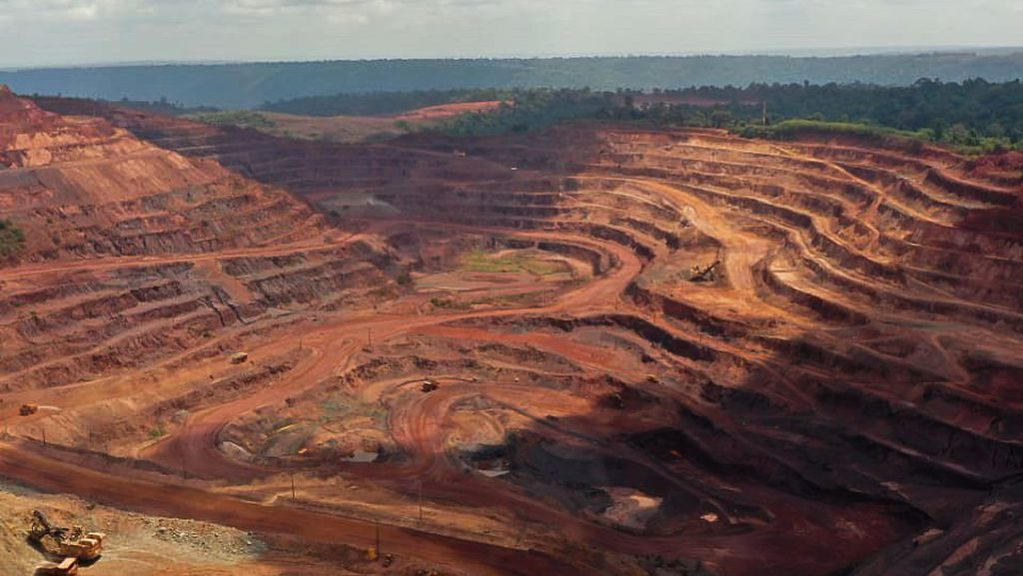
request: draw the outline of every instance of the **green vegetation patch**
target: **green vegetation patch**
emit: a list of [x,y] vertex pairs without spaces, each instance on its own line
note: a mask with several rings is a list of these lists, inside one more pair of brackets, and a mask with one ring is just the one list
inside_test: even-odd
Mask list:
[[12,221],[0,219],[0,259],[10,258],[16,255],[24,249],[25,241],[24,234],[20,228],[15,225]]
[[[465,114],[442,121],[430,128],[458,136],[499,134],[532,130],[568,120],[610,120],[640,123],[660,127],[702,127],[725,128],[751,136],[782,139],[813,131],[839,132],[884,143],[918,145],[913,142],[928,141],[967,153],[997,152],[1012,149],[1023,149],[1023,81],[993,83],[980,79],[947,83],[923,79],[910,86],[894,87],[865,84],[751,84],[745,87],[706,87],[672,90],[598,92],[587,89],[542,89],[514,91],[502,106],[489,110]],[[769,125],[764,128],[765,104]]]
[[491,296],[472,300],[466,303],[466,308],[482,307],[495,308],[530,305],[535,305],[544,301],[548,297],[556,292],[548,290],[547,291],[531,292],[526,293]]
[[264,130],[274,128],[277,124],[260,113],[245,110],[237,111],[207,112],[189,115],[188,117],[198,121],[219,126],[228,125],[232,125],[247,128],[260,129]]
[[318,425],[335,425],[355,421],[368,421],[375,427],[379,429],[387,429],[388,410],[375,403],[365,402],[357,398],[345,395],[337,394],[329,397],[321,402],[322,415],[318,418]]
[[483,273],[527,273],[538,276],[544,276],[566,272],[566,266],[563,262],[541,259],[532,254],[525,252],[516,252],[511,254],[500,256],[482,251],[472,251],[462,256],[461,266],[464,271]]
[[[583,66],[572,88],[465,88],[445,90],[348,91],[328,96],[310,96],[264,104],[263,110],[318,116],[389,114],[439,104],[500,99],[504,104],[492,109],[470,112],[423,125],[404,121],[394,128],[399,132],[438,131],[456,136],[493,135],[541,129],[567,120],[609,120],[635,122],[661,127],[703,127],[726,128],[753,136],[781,139],[797,135],[797,130],[824,129],[897,144],[927,141],[968,153],[996,152],[1011,149],[1023,149],[1023,81],[1017,79],[998,83],[978,79],[944,82],[928,79],[922,68],[906,65],[922,78],[907,86],[879,77],[877,69],[862,75],[878,83],[752,83],[743,87],[734,85],[738,80],[721,81],[718,86],[643,90],[627,88],[618,75],[606,76],[606,60],[573,61],[571,66]],[[268,130],[275,122],[256,111],[195,114],[195,118],[215,124],[230,124]],[[700,59],[629,59],[631,73],[644,66],[697,63]],[[752,77],[763,77],[763,61],[753,64],[756,59],[739,59],[729,65],[747,67]],[[492,80],[503,84],[517,77],[504,71]],[[564,65],[569,61],[534,61],[530,66]],[[650,78],[686,78],[691,74],[658,74]],[[557,75],[562,80],[532,85],[562,86],[568,76]],[[756,131],[763,125],[765,108],[770,125],[767,131]],[[786,57],[783,61],[789,77],[794,60]],[[905,57],[919,65],[921,56]],[[637,85],[657,86],[659,82],[649,81]],[[857,66],[867,61],[856,58]]]
[[780,140],[789,140],[808,135],[845,135],[889,145],[918,146],[925,140],[930,139],[930,133],[926,131],[913,132],[862,123],[840,122],[830,122],[817,120],[793,119],[769,126],[746,126],[735,131],[744,137]]
[[544,128],[566,120],[614,118],[619,97],[613,93],[595,92],[585,89],[535,89],[515,92],[510,100],[506,100],[498,107],[490,110],[463,114],[438,122],[436,129],[447,134],[457,136],[490,135],[529,131]]

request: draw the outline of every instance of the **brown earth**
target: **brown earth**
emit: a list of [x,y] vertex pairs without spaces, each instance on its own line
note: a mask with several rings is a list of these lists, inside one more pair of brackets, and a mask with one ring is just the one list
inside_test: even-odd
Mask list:
[[270,122],[263,130],[272,135],[296,138],[302,138],[332,142],[353,143],[394,138],[405,133],[392,118],[351,116],[316,117],[267,112],[255,112]]
[[389,116],[309,116],[263,111],[248,111],[236,117],[230,112],[213,114],[211,119],[200,113],[195,119],[215,124],[225,124],[242,128],[254,129],[273,136],[297,139],[306,139],[324,142],[347,143],[377,142],[396,138],[406,134],[412,129],[423,129],[435,124],[439,121],[462,114],[489,110],[501,106],[501,101],[482,101],[476,102],[454,103],[427,107]]
[[414,122],[444,119],[467,113],[488,111],[499,107],[504,102],[499,100],[489,101],[465,102],[444,104],[426,107],[402,113],[393,117],[394,119]]
[[[371,546],[377,533],[405,573],[823,575],[1018,573],[1022,564],[1023,432],[1023,233],[991,224],[1021,214],[1019,186],[949,153],[902,153],[845,141],[759,142],[707,130],[655,131],[622,126],[575,125],[530,135],[454,140],[428,135],[360,145],[299,141],[74,101],[39,99],[50,114],[7,96],[8,123],[0,199],[30,238],[18,262],[0,269],[1,412],[8,436],[0,445],[0,474],[26,484],[144,513],[204,521],[292,541],[281,553],[298,554],[332,545]],[[47,218],[80,205],[84,216],[58,223],[91,250],[47,242]],[[223,174],[263,217],[250,217],[233,202],[202,203],[231,193],[214,185]],[[139,174],[135,188],[112,194],[124,162]],[[122,241],[129,218],[136,236],[169,234],[175,242]],[[337,564],[353,571],[368,565],[357,553],[345,553]],[[44,407],[33,417],[16,417],[17,406],[29,400]],[[231,365],[227,354],[248,351],[251,362]]]

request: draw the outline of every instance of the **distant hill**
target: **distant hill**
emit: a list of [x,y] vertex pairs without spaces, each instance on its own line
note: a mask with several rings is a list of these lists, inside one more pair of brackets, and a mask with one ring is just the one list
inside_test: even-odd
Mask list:
[[745,85],[752,82],[869,83],[884,85],[908,85],[923,77],[952,81],[981,77],[993,82],[1023,78],[1023,52],[1010,53],[944,53],[852,56],[848,57],[729,56],[444,60],[395,60],[197,65],[160,65],[21,70],[0,73],[0,82],[23,94],[58,94],[115,100],[123,98],[147,101],[166,100],[186,106],[214,106],[228,108],[253,108],[267,102],[300,97],[342,93],[467,88],[590,87],[603,90],[622,88],[681,88],[706,85]]

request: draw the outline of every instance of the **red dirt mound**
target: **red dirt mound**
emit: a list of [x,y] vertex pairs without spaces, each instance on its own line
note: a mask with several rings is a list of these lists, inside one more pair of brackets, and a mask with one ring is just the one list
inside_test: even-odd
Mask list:
[[475,102],[454,103],[432,106],[410,111],[394,116],[394,120],[419,121],[424,121],[444,119],[466,113],[487,111],[499,107],[504,101],[479,101]]

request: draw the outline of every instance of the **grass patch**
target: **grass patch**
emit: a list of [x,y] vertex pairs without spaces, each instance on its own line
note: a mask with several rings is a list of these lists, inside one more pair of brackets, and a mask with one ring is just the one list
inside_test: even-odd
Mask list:
[[795,119],[783,121],[769,126],[746,126],[736,131],[743,137],[779,140],[789,140],[808,135],[832,135],[837,136],[846,135],[882,144],[915,147],[921,147],[925,141],[929,139],[930,134],[926,131],[912,132],[863,123],[833,122],[814,120]]
[[367,419],[372,422],[374,426],[380,429],[387,429],[388,410],[374,403],[363,402],[355,398],[344,396],[333,396],[321,402],[320,406],[323,412],[317,422],[321,425],[361,419]]
[[264,130],[274,128],[277,124],[260,113],[243,110],[239,111],[209,112],[190,115],[188,117],[198,121],[219,126],[232,125],[247,128],[260,129]]
[[534,305],[541,303],[549,296],[556,293],[548,290],[542,292],[532,292],[488,297],[474,300],[466,304],[468,307],[483,306],[497,308],[513,306]]
[[462,269],[469,272],[488,273],[527,273],[539,276],[545,276],[565,272],[566,270],[564,263],[556,261],[540,259],[531,254],[523,252],[517,252],[510,255],[500,256],[477,250],[463,255],[461,262]]

